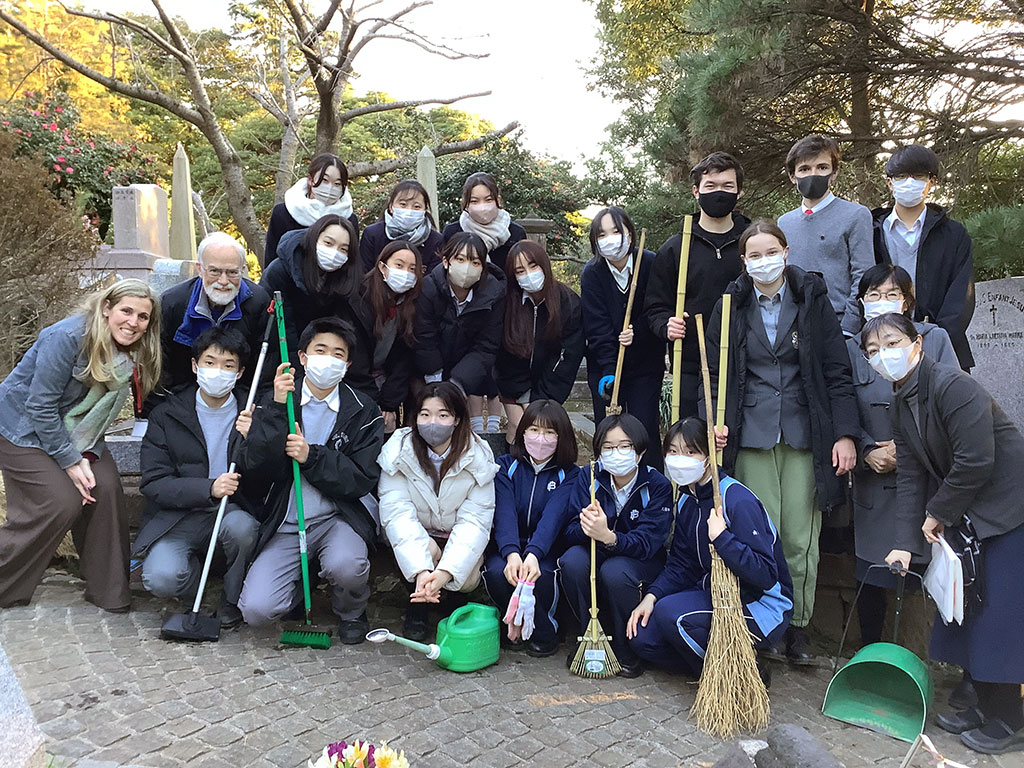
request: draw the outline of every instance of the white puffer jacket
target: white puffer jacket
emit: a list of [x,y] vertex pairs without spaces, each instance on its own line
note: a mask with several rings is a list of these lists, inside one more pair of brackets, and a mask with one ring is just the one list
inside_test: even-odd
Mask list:
[[379,482],[380,520],[404,577],[411,582],[417,573],[435,569],[429,548],[430,534],[449,533],[448,540],[437,568],[453,574],[446,589],[458,591],[472,574],[472,570],[480,560],[489,541],[495,505],[494,477],[498,469],[489,445],[473,433],[469,449],[441,481],[439,491],[435,493],[432,480],[419,464],[413,450],[410,428],[400,428],[385,444],[378,459],[382,471]]

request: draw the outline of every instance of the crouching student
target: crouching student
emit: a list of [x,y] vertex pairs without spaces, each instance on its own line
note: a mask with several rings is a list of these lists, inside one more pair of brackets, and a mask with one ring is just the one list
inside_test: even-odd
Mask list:
[[452,381],[425,385],[415,398],[412,416],[414,426],[397,429],[378,457],[381,471],[379,489],[381,523],[401,571],[412,590],[404,621],[404,636],[422,642],[428,635],[429,605],[441,602],[442,589],[447,591],[449,608],[462,601],[452,593],[469,593],[479,584],[481,566],[494,515],[494,478],[497,468],[489,445],[471,431],[466,398]]
[[151,413],[141,450],[141,491],[147,502],[143,524],[136,541],[133,556],[144,559],[141,578],[146,589],[158,597],[179,597],[189,604],[194,600],[220,500],[229,497],[217,539],[227,562],[218,615],[222,628],[232,628],[243,621],[237,605],[247,567],[255,550],[260,525],[250,513],[252,505],[240,488],[240,473],[228,471],[251,422],[232,392],[243,373],[242,361],[249,359],[249,345],[237,330],[215,325],[198,336],[193,345],[192,367],[198,386],[185,387],[167,395]]
[[499,457],[495,486],[494,541],[486,559],[483,575],[486,588],[493,601],[504,614],[520,580],[535,584],[534,632],[524,648],[530,656],[545,657],[554,654],[558,647],[556,612],[559,598],[555,577],[558,538],[565,523],[566,502],[575,484],[579,469],[575,464],[578,453],[575,435],[564,407],[552,400],[537,400],[526,407],[508,454]]
[[[340,620],[339,637],[344,644],[362,643],[368,630],[366,607],[369,597],[369,553],[373,549],[378,526],[361,499],[375,488],[379,473],[376,458],[383,443],[383,420],[378,407],[368,395],[343,383],[355,342],[355,332],[348,322],[329,317],[312,321],[301,334],[298,354],[305,373],[298,382],[286,363],[277,368],[272,398],[257,410],[242,452],[240,471],[272,481],[266,503],[257,556],[246,577],[239,603],[245,622],[256,626],[280,619],[302,603],[302,594],[297,517],[291,460],[298,461],[311,570],[330,585],[332,608]],[[288,435],[287,393],[294,392],[297,435]]]
[[[628,645],[625,630],[630,611],[639,602],[644,590],[661,572],[665,559],[665,546],[671,523],[671,485],[663,475],[641,462],[648,447],[648,434],[639,420],[627,413],[607,417],[598,425],[594,438],[594,454],[600,456],[597,472],[596,503],[590,504],[591,471],[585,466],[579,473],[568,503],[567,516],[572,516],[563,533],[568,548],[558,561],[560,582],[564,593],[580,624],[581,636],[589,622],[590,594],[590,539],[597,541],[598,594],[603,623],[624,677],[638,677],[643,671],[641,660]],[[575,643],[567,661],[570,666],[577,650]]]
[[[793,610],[793,589],[780,539],[763,505],[748,488],[723,472],[718,475],[724,510],[715,510],[706,423],[693,416],[673,424],[664,441],[666,472],[680,490],[672,545],[664,567],[630,616],[626,630],[632,650],[641,658],[669,670],[700,677],[710,633],[713,607],[711,593],[711,545],[739,580],[744,616],[755,647],[766,648],[782,639]],[[764,665],[761,678],[768,684],[768,668]]]

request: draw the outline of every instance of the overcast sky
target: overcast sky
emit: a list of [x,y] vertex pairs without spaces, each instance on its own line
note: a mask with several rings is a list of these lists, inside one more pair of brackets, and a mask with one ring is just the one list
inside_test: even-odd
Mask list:
[[[517,119],[524,128],[528,147],[577,163],[581,155],[595,155],[607,125],[617,117],[618,106],[588,89],[584,68],[597,51],[596,28],[592,5],[582,0],[435,0],[434,4],[417,10],[407,17],[418,33],[435,38],[447,37],[450,44],[477,52],[490,52],[488,59],[449,61],[399,41],[379,40],[366,47],[355,61],[359,75],[353,84],[357,93],[380,90],[399,100],[454,96],[491,89],[493,95],[452,105],[481,115],[499,127]],[[163,0],[167,12],[188,19],[190,24],[230,27],[227,0]],[[153,13],[153,6],[145,0],[86,0],[86,4],[110,10]],[[405,8],[409,0],[387,0],[373,10]],[[314,11],[327,4],[324,0],[306,0]]]

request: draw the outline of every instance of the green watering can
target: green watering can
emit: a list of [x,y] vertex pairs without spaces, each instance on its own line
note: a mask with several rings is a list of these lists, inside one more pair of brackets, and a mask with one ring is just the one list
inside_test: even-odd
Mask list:
[[437,643],[425,644],[409,640],[395,635],[385,628],[373,630],[367,634],[367,640],[377,643],[393,641],[425,654],[427,658],[435,661],[442,668],[457,672],[471,672],[490,666],[498,661],[500,650],[500,622],[497,608],[476,603],[470,603],[454,611],[448,618],[439,622],[437,630]]
[[[893,643],[879,642],[863,647],[832,677],[821,710],[826,716],[912,743],[924,729],[927,712],[934,695],[933,683],[925,663],[909,650],[897,644],[901,606],[907,571],[902,571],[898,581]],[[842,653],[842,640],[837,662]],[[854,603],[859,602],[860,589]]]

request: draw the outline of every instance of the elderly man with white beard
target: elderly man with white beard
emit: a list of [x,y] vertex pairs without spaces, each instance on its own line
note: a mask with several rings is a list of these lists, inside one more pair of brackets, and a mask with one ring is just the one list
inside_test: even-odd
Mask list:
[[[272,318],[267,311],[270,301],[269,293],[246,277],[246,251],[241,243],[226,233],[217,231],[205,236],[198,246],[199,276],[168,289],[160,297],[162,315],[161,342],[163,359],[162,388],[166,393],[196,382],[192,366],[192,342],[204,331],[216,325],[237,330],[247,342],[251,351],[251,358],[243,362],[245,371],[236,388],[236,393],[244,403],[251,381],[266,324]],[[161,400],[158,394],[147,401],[147,412]]]

